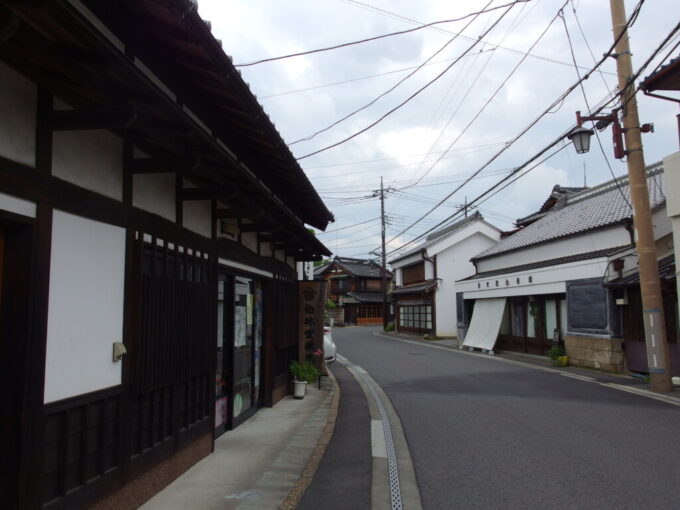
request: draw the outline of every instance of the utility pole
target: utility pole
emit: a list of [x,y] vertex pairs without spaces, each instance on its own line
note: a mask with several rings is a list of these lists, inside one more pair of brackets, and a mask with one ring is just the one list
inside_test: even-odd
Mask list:
[[[661,289],[658,274],[656,251],[641,136],[635,91],[635,85],[632,79],[633,72],[628,34],[624,33],[615,47],[619,88],[622,92],[621,99],[626,152],[637,250],[644,325],[651,390],[657,392],[672,392],[672,384]],[[615,41],[625,29],[626,17],[623,0],[610,0],[613,30]]]
[[384,201],[383,177],[381,176],[380,194],[381,210],[381,260],[381,278],[382,306],[383,326],[384,330],[387,326],[388,319],[387,294],[386,269],[386,249],[385,245],[386,231]]

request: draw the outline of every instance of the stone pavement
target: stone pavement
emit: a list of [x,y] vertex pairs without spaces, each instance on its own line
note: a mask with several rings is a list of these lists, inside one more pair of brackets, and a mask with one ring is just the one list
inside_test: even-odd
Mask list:
[[215,441],[215,452],[200,461],[141,507],[142,510],[266,510],[294,508],[311,480],[333,431],[339,399],[339,388],[331,374],[322,380],[321,389],[315,384],[308,385],[307,395],[300,401],[288,396],[273,407],[260,409],[254,416],[234,430],[225,433]]

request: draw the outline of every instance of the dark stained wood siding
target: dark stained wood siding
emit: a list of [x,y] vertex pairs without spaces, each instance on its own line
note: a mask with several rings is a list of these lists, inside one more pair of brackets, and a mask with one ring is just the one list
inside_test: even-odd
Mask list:
[[425,280],[425,269],[424,260],[418,263],[407,267],[402,268],[402,275],[403,285],[406,285],[414,283],[421,282]]

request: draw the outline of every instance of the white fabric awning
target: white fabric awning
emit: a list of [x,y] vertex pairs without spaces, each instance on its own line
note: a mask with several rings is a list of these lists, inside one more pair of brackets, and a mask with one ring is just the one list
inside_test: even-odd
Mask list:
[[497,339],[501,324],[505,307],[506,298],[494,298],[490,299],[476,299],[473,314],[470,326],[464,339],[463,346],[491,350],[493,350]]

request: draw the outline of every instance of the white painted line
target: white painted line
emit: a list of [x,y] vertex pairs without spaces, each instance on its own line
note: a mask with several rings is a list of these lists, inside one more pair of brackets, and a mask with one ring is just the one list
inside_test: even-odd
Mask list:
[[591,377],[574,374],[562,372],[561,371],[560,375],[571,378],[588,382],[595,382],[598,380],[596,379]]
[[676,406],[680,407],[680,400],[676,399],[672,397],[667,397],[662,395],[656,394],[646,390],[638,388],[631,387],[614,383],[599,383],[602,385],[614,389],[634,394],[656,400],[660,401]]
[[387,458],[387,452],[384,431],[382,420],[371,420],[371,442],[372,456],[375,458]]

